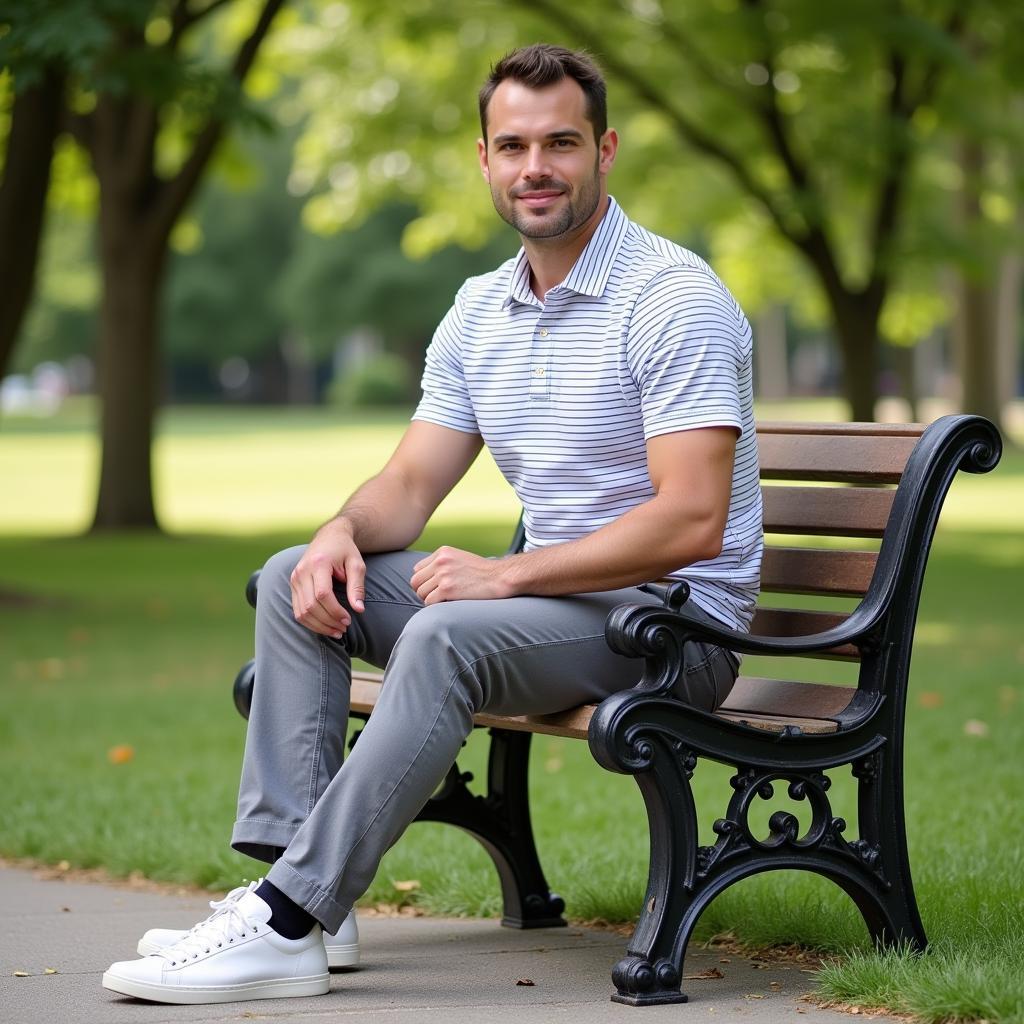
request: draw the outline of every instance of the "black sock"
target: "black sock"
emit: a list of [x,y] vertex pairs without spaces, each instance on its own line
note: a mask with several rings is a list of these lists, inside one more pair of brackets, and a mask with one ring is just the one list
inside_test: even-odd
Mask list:
[[316,919],[304,909],[296,904],[270,882],[265,879],[255,891],[271,908],[272,915],[268,923],[275,932],[288,939],[297,939],[307,936],[317,923]]

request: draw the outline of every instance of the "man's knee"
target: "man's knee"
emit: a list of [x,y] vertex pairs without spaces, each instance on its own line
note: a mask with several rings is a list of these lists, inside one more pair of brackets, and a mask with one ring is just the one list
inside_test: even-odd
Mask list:
[[261,570],[258,587],[258,593],[261,598],[270,595],[288,595],[290,600],[290,580],[291,574],[306,549],[307,545],[299,545],[277,552],[268,559]]
[[416,686],[436,686],[446,690],[454,683],[466,691],[466,696],[477,710],[484,702],[482,674],[478,671],[482,657],[480,631],[474,628],[471,616],[466,614],[466,602],[447,602],[425,607],[415,613],[406,624],[393,651],[389,667],[391,678],[402,681],[397,685],[411,685],[406,681],[414,677]]

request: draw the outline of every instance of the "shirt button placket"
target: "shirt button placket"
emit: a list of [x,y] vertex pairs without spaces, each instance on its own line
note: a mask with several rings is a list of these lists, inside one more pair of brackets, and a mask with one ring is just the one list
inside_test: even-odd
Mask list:
[[549,345],[550,331],[545,327],[541,327],[535,332],[532,354],[529,395],[531,400],[545,400],[549,399],[550,361],[550,354]]

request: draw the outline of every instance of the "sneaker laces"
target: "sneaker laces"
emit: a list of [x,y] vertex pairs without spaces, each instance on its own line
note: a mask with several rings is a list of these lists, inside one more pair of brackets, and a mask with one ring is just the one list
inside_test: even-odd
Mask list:
[[233,889],[223,899],[210,901],[209,905],[214,912],[210,916],[197,924],[175,943],[151,954],[162,956],[174,966],[181,962],[197,959],[200,954],[210,953],[215,949],[234,942],[235,938],[244,937],[250,929],[256,930],[258,923],[247,918],[237,906],[243,896],[255,890],[263,879],[257,879],[244,886]]

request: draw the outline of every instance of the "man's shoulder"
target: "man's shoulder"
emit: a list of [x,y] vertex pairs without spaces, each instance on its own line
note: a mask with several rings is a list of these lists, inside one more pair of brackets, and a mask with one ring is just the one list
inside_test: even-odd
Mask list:
[[495,300],[500,303],[508,294],[510,282],[519,259],[517,254],[506,260],[493,270],[482,274],[468,277],[458,291],[458,300],[464,304],[472,305]]
[[632,284],[642,290],[655,283],[676,284],[687,283],[696,288],[704,287],[728,292],[724,285],[706,261],[693,251],[655,233],[631,220],[619,251],[625,273]]
[[627,292],[632,294],[639,308],[658,308],[669,311],[681,304],[688,306],[695,304],[719,307],[733,318],[742,319],[742,313],[733,295],[706,261],[696,253],[631,221],[620,252],[623,270],[623,283]]

